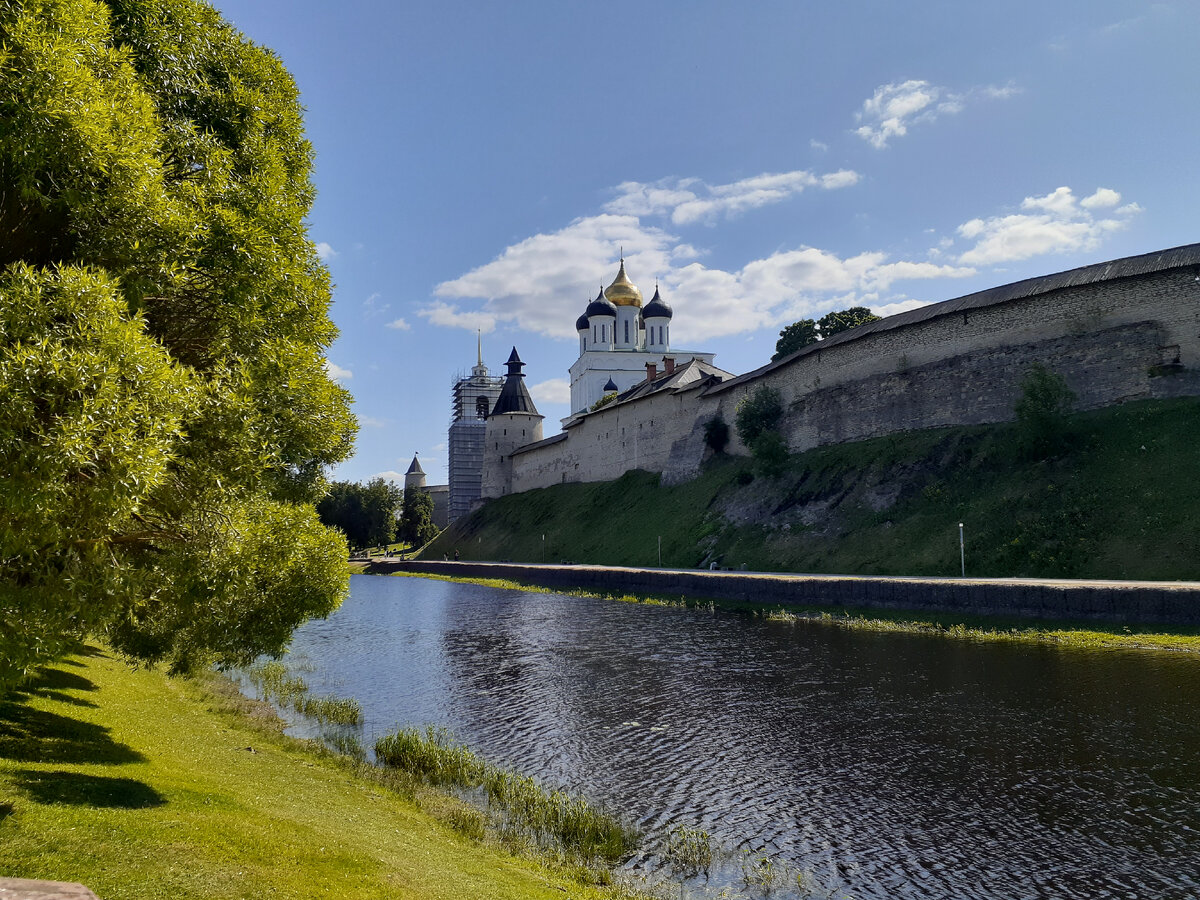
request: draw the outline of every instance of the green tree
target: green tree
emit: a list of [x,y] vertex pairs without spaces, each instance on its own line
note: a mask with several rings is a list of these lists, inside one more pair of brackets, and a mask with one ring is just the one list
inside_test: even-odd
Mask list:
[[411,488],[404,491],[404,495],[400,526],[400,538],[412,546],[418,547],[423,546],[437,536],[438,530],[432,521],[433,509],[433,499],[426,490]]
[[262,653],[281,653],[297,623],[335,609],[347,586],[344,540],[320,524],[312,504],[325,493],[324,470],[347,455],[356,429],[347,394],[325,374],[324,352],[336,334],[328,316],[329,282],[304,225],[312,201],[311,160],[295,84],[273,53],[250,44],[200,0],[33,0],[0,4],[0,466],[0,691],[86,634],[97,633],[140,662],[166,661],[178,672],[209,661],[242,664]]
[[722,415],[719,413],[704,424],[704,438],[706,446],[715,453],[722,453],[727,445],[730,437],[730,428]]
[[752,448],[756,440],[763,432],[776,430],[783,411],[782,400],[779,391],[766,385],[759,385],[753,392],[742,399],[736,407],[735,424],[740,440],[748,447]]
[[866,307],[853,307],[842,310],[830,312],[821,318],[818,322],[821,339],[826,340],[839,333],[861,325],[880,320],[881,317],[874,314]]
[[771,359],[775,361],[791,354],[804,347],[817,342],[820,338],[816,322],[811,319],[804,319],[793,323],[781,330],[774,354]]
[[386,545],[392,541],[396,533],[396,516],[404,492],[396,484],[377,477],[364,485],[353,482],[336,482],[331,485],[329,493],[316,506],[322,523],[342,531],[352,547]]
[[1014,407],[1022,450],[1030,456],[1041,458],[1053,455],[1065,448],[1068,435],[1068,417],[1076,395],[1068,386],[1064,377],[1039,363],[1034,363],[1027,371],[1020,385],[1020,395]]

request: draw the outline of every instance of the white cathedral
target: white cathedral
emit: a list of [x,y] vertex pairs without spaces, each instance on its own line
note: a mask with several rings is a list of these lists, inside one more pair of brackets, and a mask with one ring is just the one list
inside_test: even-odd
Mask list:
[[671,349],[670,330],[673,313],[671,307],[662,299],[657,285],[651,301],[644,306],[642,292],[628,279],[622,256],[618,273],[611,285],[602,289],[576,322],[580,345],[580,356],[570,368],[570,400],[571,418],[587,411],[606,394],[623,392],[655,375],[660,362],[673,368],[694,359],[711,365],[714,354]]

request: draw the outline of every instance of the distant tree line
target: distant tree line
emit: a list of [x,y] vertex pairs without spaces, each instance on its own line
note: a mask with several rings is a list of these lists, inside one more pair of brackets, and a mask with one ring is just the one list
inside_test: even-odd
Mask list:
[[433,502],[428,492],[420,489],[405,490],[382,478],[375,478],[364,484],[353,482],[333,482],[327,496],[318,503],[317,511],[323,524],[342,530],[352,548],[385,546],[396,541],[420,547],[437,535],[437,529],[432,522]]

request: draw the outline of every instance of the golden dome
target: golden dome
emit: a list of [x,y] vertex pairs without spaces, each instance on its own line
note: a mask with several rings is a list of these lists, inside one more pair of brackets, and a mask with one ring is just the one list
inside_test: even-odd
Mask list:
[[641,307],[643,298],[640,290],[628,278],[625,271],[623,258],[622,257],[619,271],[613,282],[604,292],[604,297],[617,306],[628,306]]

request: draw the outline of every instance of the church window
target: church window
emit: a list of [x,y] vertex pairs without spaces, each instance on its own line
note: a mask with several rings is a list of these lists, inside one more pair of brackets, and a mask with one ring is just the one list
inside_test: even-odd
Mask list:
[[486,418],[488,413],[488,398],[485,396],[479,396],[476,401],[476,414],[477,418]]
[[624,339],[625,343],[629,343],[630,339],[629,334],[629,322],[627,319],[624,323]]

